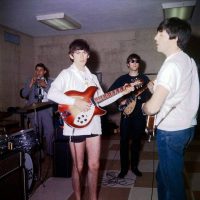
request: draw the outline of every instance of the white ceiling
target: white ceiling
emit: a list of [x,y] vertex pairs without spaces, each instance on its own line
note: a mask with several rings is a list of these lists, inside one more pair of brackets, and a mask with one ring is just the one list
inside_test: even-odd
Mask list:
[[[179,2],[182,0],[0,0],[0,24],[13,29],[35,37],[44,36],[64,35],[69,34],[78,34],[99,32],[127,30],[133,29],[157,27],[157,26],[163,18],[163,13],[161,5],[164,2]],[[36,21],[36,15],[55,13],[59,12],[63,12],[81,24],[81,29],[66,31],[60,31],[54,30],[47,26]],[[194,11],[193,17],[190,24],[200,25],[200,0],[197,0],[197,5]]]

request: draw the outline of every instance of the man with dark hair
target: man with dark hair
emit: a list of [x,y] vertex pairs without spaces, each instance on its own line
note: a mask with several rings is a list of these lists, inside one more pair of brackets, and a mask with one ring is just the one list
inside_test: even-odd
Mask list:
[[47,93],[49,89],[52,82],[52,81],[49,77],[49,72],[46,66],[42,63],[38,63],[35,67],[35,70],[33,75],[31,79],[30,79],[25,83],[24,87],[21,92],[22,97],[26,98],[27,100],[27,105],[26,107],[28,108],[32,106],[34,108],[33,104],[36,105],[37,112],[34,112],[34,109],[30,110],[29,109],[28,117],[32,126],[39,135],[39,139],[42,140],[41,136],[44,134],[46,141],[46,150],[45,150],[48,155],[53,155],[53,146],[54,130],[52,114],[52,110],[53,109],[40,106],[42,107],[37,108],[37,104],[42,105],[43,102],[48,102],[47,95]]
[[[100,116],[96,115],[92,117],[93,112],[92,111],[93,105],[91,101],[95,99],[92,96],[88,101],[87,97],[88,93],[85,93],[91,86],[97,89],[94,94],[95,98],[103,95],[102,89],[96,75],[92,74],[86,64],[90,54],[90,49],[88,44],[85,40],[79,39],[75,39],[69,46],[69,56],[72,61],[72,65],[66,69],[63,69],[52,84],[48,94],[48,98],[60,104],[64,104],[68,109],[62,113],[64,117],[75,117],[72,121],[73,125],[68,122],[64,119],[64,124],[63,135],[69,138],[69,143],[73,161],[72,178],[72,182],[76,200],[81,200],[82,175],[85,157],[85,151],[87,154],[87,159],[88,171],[87,175],[88,179],[89,195],[89,199],[96,200],[98,199],[97,190],[97,185],[99,166],[101,140],[100,135],[102,134],[101,127]],[[111,98],[101,102],[97,106],[104,106],[113,102],[131,90],[127,88],[127,89],[120,93],[115,93]],[[74,96],[65,92],[74,92]],[[73,116],[73,109],[77,113]],[[90,121],[90,123],[86,122]]]
[[157,47],[157,51],[163,53],[166,57],[166,58],[159,71],[154,86],[154,92],[150,100],[143,104],[143,111],[148,115],[156,115],[155,125],[157,126],[156,136],[158,149],[159,162],[156,174],[159,200],[176,200],[178,199],[185,200],[186,198],[183,173],[184,173],[184,153],[187,146],[194,136],[194,131],[196,123],[196,116],[199,104],[199,82],[197,70],[197,67],[193,59],[188,56],[183,50],[185,49],[191,34],[191,27],[187,22],[177,18],[170,18],[161,22],[157,29],[157,33],[155,39]]
[[[141,141],[145,131],[146,118],[143,114],[141,108],[142,103],[146,102],[150,97],[151,93],[147,89],[145,91],[136,97],[135,98],[134,92],[130,93],[123,97],[118,100],[119,107],[125,109],[121,109],[120,130],[120,158],[121,170],[118,177],[123,179],[128,172],[129,168],[129,163],[131,167],[131,171],[137,176],[141,178],[142,174],[138,168],[141,146]],[[109,89],[109,91],[119,87],[125,84],[125,83],[129,83],[133,82],[137,79],[141,81],[145,87],[149,82],[149,78],[145,75],[140,72],[141,63],[141,59],[139,55],[135,54],[130,54],[127,59],[126,64],[129,69],[129,73],[123,75],[116,79],[115,81]],[[125,112],[128,107],[134,105],[134,107],[130,114],[126,114]],[[129,151],[129,148],[129,141],[131,141],[131,147]],[[129,153],[130,151],[130,159],[129,157]]]

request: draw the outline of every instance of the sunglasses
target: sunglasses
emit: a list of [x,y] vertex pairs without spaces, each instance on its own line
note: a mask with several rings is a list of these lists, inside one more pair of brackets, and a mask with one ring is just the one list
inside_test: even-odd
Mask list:
[[140,63],[140,60],[136,59],[133,59],[128,62],[130,63]]

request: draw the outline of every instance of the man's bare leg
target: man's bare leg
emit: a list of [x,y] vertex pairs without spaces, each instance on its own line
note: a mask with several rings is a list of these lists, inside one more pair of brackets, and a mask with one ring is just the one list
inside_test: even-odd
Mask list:
[[72,184],[74,191],[76,200],[81,200],[81,176],[83,168],[84,158],[85,146],[85,142],[75,143],[70,142],[70,148],[73,161],[72,178]]
[[100,148],[101,143],[100,138],[100,136],[96,136],[98,137],[87,138],[86,141],[86,146],[88,157],[88,184],[89,188],[90,200],[97,200],[97,195],[98,177],[99,170]]

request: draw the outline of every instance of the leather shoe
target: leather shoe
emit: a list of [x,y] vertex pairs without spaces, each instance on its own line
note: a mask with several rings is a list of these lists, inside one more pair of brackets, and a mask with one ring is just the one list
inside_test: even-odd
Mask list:
[[127,172],[125,172],[121,171],[118,175],[117,177],[120,178],[124,178],[126,176]]
[[142,171],[141,173],[137,167],[132,170],[132,171],[136,176],[141,177],[142,175]]

